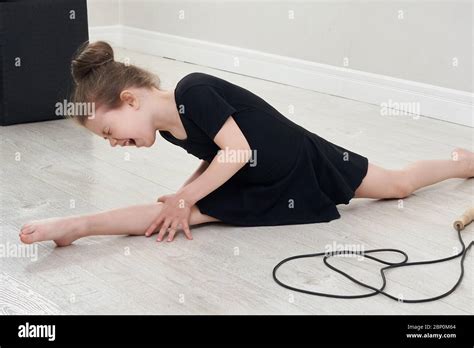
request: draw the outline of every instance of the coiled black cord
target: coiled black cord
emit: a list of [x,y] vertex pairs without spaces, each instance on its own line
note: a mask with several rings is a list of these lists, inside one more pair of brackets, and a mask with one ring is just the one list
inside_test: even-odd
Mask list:
[[[408,262],[408,255],[400,249],[373,249],[361,252],[348,250],[299,255],[286,258],[277,264],[273,270],[273,279],[281,286],[291,290],[312,295],[321,296],[344,299],[351,299],[368,297],[373,296],[378,294],[382,294],[398,302],[413,303],[417,303],[428,302],[438,300],[449,295],[458,287],[462,280],[464,275],[464,261],[467,253],[474,243],[474,241],[470,242],[467,249],[461,236],[461,230],[459,226],[456,226],[458,236],[462,249],[458,254],[445,258],[416,262]],[[461,271],[457,282],[450,290],[438,296],[423,299],[409,300],[404,299],[393,296],[384,291],[386,284],[385,271],[391,269],[401,267],[444,262],[460,257],[461,255],[460,267],[461,265]],[[375,291],[359,295],[342,295],[312,291],[298,288],[290,286],[282,282],[277,278],[276,273],[278,269],[283,264],[295,259],[324,256],[323,261],[327,267],[341,274],[352,281],[360,285]],[[352,277],[348,274],[328,263],[328,258],[342,254],[362,255],[378,262],[389,266],[383,267],[380,271],[383,281],[382,287],[379,289],[375,288]],[[404,255],[405,259],[397,263],[388,262],[367,254],[378,252],[394,252]]]

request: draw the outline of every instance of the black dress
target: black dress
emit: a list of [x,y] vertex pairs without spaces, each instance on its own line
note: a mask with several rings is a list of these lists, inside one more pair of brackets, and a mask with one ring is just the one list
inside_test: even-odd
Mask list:
[[201,159],[211,162],[221,149],[212,141],[229,116],[232,116],[246,138],[252,150],[252,159],[232,177],[221,186],[196,203],[201,213],[214,217],[225,223],[242,226],[280,225],[327,222],[341,217],[335,205],[343,203],[347,205],[368,171],[368,158],[336,145],[301,127],[288,119],[261,98],[246,89],[214,76],[203,73],[190,73],[180,80],[175,89],[175,99],[182,122],[187,134],[187,139],[181,141],[167,131],[160,131],[161,135],[168,141],[183,148],[189,153]]

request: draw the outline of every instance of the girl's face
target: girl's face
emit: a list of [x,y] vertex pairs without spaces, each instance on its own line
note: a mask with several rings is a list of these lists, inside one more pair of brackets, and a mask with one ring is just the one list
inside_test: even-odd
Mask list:
[[95,112],[95,117],[88,118],[85,123],[85,127],[94,133],[109,141],[112,147],[117,145],[124,146],[149,147],[153,145],[156,139],[156,130],[153,126],[151,110],[148,110],[146,101],[141,97],[139,104],[136,95],[131,94],[127,97],[120,107],[112,110],[105,110],[99,107]]

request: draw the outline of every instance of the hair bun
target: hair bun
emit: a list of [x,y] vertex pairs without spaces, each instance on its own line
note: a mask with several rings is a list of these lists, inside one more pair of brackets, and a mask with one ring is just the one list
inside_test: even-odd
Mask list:
[[105,65],[106,63],[114,61],[114,53],[112,47],[106,41],[98,41],[91,43],[87,40],[77,50],[71,62],[71,71],[74,81],[77,83],[86,78],[91,72],[100,67]]

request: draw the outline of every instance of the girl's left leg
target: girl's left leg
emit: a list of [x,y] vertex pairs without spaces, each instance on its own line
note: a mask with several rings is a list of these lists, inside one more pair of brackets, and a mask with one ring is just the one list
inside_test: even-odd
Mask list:
[[373,198],[377,199],[392,198],[403,198],[420,188],[427,186],[452,178],[465,178],[474,177],[474,153],[460,148],[458,148],[452,151],[452,160],[424,160],[415,162],[399,170],[391,170],[380,167],[373,164],[369,164],[369,168],[366,176],[355,192],[354,198]]
[[[52,240],[59,246],[65,246],[69,245],[79,238],[96,235],[144,235],[146,230],[161,211],[163,203],[159,202],[155,203],[126,207],[90,215],[74,216],[63,218],[55,218],[36,221],[25,224],[22,228],[20,234],[20,238],[23,243],[30,244],[36,242],[48,240]],[[190,226],[208,222],[220,221],[215,218],[201,213],[197,206],[194,204],[191,208],[191,212],[189,224]]]

